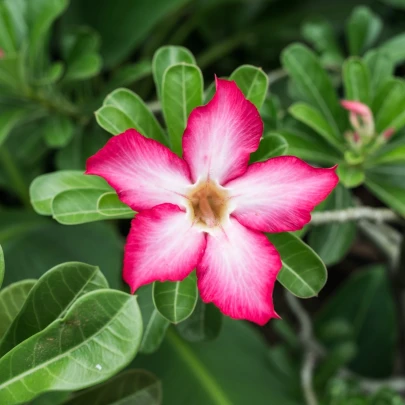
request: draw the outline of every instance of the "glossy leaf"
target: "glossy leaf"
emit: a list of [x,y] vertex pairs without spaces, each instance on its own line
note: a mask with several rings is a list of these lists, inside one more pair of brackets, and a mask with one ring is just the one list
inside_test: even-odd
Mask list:
[[316,296],[326,283],[327,273],[325,266],[321,260],[313,250],[296,236],[289,233],[282,233],[278,234],[267,234],[270,241],[275,246],[281,257],[282,263],[282,268],[278,276],[278,281],[293,294],[301,298],[308,298]]
[[122,217],[129,218],[133,218],[135,212],[125,204],[119,200],[118,195],[114,192],[109,192],[102,194],[99,198],[97,202],[97,208],[98,212],[105,216],[113,217],[118,218],[116,217],[124,218]]
[[345,164],[338,165],[337,171],[340,181],[344,186],[348,188],[352,188],[360,186],[365,180],[365,173],[363,168],[359,166],[349,166]]
[[[348,252],[351,247],[356,235],[356,224],[350,221],[342,223],[332,223],[320,226],[315,226],[311,232],[309,238],[309,244],[317,253],[327,266],[338,263]],[[350,192],[342,186],[338,186],[328,198],[321,208],[326,211],[340,210],[354,206]]]
[[43,215],[52,215],[52,202],[55,196],[64,191],[82,189],[104,189],[107,191],[111,191],[111,189],[108,185],[105,180],[97,176],[90,176],[86,175],[81,171],[60,171],[52,173],[45,174],[38,177],[33,181],[30,187],[30,196],[32,205],[37,213]]
[[160,48],[155,52],[152,63],[152,70],[157,93],[159,99],[162,99],[162,95],[163,79],[165,72],[168,68],[176,64],[183,62],[189,64],[195,64],[196,62],[194,57],[192,53],[186,48],[179,46],[170,46],[164,46]]
[[359,101],[369,106],[371,101],[370,92],[371,90],[369,72],[367,67],[365,63],[361,60],[357,58],[350,58],[345,61],[343,68],[343,78],[345,93],[345,99],[350,100],[354,100]]
[[[388,377],[391,373],[393,368],[396,354],[395,348],[397,335],[397,326],[393,298],[387,275],[387,269],[380,266],[374,266],[355,273],[337,290],[335,294],[322,309],[317,317],[316,324],[317,329],[326,322],[335,319],[342,319],[348,321],[353,328],[354,340],[357,346],[357,355],[349,365],[352,370],[364,376],[378,378]],[[373,329],[373,333],[370,332],[377,318],[380,326]]]
[[368,7],[362,6],[358,6],[353,11],[348,21],[347,28],[347,34],[349,49],[351,55],[360,55],[375,43],[379,36],[383,25],[380,17],[371,11]]
[[152,296],[152,291],[153,285],[149,284],[140,288],[137,292],[138,300],[142,315],[144,327],[144,332],[140,348],[141,353],[149,354],[155,352],[160,346],[165,336],[170,323],[167,319],[163,317],[155,307]]
[[36,280],[24,280],[19,282],[11,284],[0,291],[0,341],[14,320],[24,303],[30,291],[36,283]]
[[184,321],[177,325],[177,330],[183,339],[192,342],[200,342],[213,340],[219,336],[222,326],[223,316],[219,309],[213,303],[206,304],[200,299],[198,298],[196,306],[191,316]]
[[[78,299],[63,318],[54,322],[41,332],[26,340],[0,359],[0,401],[11,405],[30,400],[42,392],[56,390],[77,390],[104,381],[126,366],[135,354],[139,346],[142,334],[142,324],[141,315],[135,297],[121,292],[110,290],[98,290],[87,294]],[[45,346],[48,350],[40,350]]]
[[71,120],[66,117],[61,116],[57,115],[53,115],[46,119],[43,129],[43,133],[44,139],[47,145],[52,148],[60,148],[66,146],[71,140],[74,134],[75,127]]
[[402,33],[393,37],[392,37],[383,43],[380,47],[380,49],[387,53],[395,65],[402,64],[405,60],[405,33]]
[[305,103],[295,103],[290,107],[289,112],[298,120],[309,126],[321,136],[332,146],[338,150],[343,150],[343,144],[342,140],[338,140],[334,134],[334,129],[324,117],[319,110]]
[[379,49],[375,50],[371,50],[365,55],[364,60],[370,74],[370,88],[371,96],[374,97],[385,83],[392,78],[393,73],[394,69],[394,64],[391,59],[388,53],[382,50]]
[[168,130],[169,137],[172,150],[180,156],[182,153],[182,139],[183,133],[186,127],[188,117],[191,111],[196,107],[202,105],[203,101],[203,78],[200,69],[194,65],[182,63],[171,66],[164,73],[162,85],[162,110]]
[[196,305],[198,296],[197,287],[197,282],[195,272],[194,272],[182,281],[176,282],[155,282],[153,286],[153,300],[156,308],[162,316],[172,323],[180,323],[189,317],[192,313]]
[[66,312],[74,302],[83,295],[91,291],[104,288],[108,288],[108,284],[105,278],[97,267],[77,262],[72,262],[59,265],[50,270],[42,276],[31,290],[25,301],[24,305],[5,334],[0,342],[0,357],[31,336],[43,330],[50,324],[57,319],[63,317]]
[[314,53],[306,47],[300,44],[293,44],[286,48],[282,54],[282,62],[284,67],[288,72],[295,84],[300,96],[300,99],[320,111],[325,120],[328,122],[333,131],[333,135],[337,142],[342,142],[342,132],[345,128],[346,118],[340,104],[332,84],[326,72],[322,67],[318,59]]
[[128,370],[102,384],[91,388],[76,395],[72,398],[63,403],[63,405],[87,405],[91,403],[93,405],[160,405],[162,397],[161,382],[152,374],[143,370]]
[[96,119],[100,126],[114,135],[121,133],[132,127],[145,136],[167,144],[167,139],[160,125],[153,114],[139,96],[131,91],[126,89],[122,88],[115,90],[106,97],[102,107],[96,113]]
[[258,150],[251,154],[250,158],[251,162],[255,162],[264,161],[273,157],[285,155],[288,149],[288,144],[284,137],[276,133],[268,133],[265,137],[261,139]]
[[268,78],[261,68],[256,67],[251,65],[242,65],[233,72],[229,78],[230,80],[234,80],[245,96],[245,97],[255,105],[257,109],[260,109],[266,97],[268,89]]

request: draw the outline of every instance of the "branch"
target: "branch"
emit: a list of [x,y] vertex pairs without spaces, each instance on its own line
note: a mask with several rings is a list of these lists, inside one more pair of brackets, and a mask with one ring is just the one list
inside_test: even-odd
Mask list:
[[355,207],[339,210],[316,212],[312,213],[311,225],[321,225],[333,222],[345,222],[366,219],[380,223],[385,222],[398,222],[402,220],[396,213],[387,208],[381,208],[365,207],[359,206],[361,207]]

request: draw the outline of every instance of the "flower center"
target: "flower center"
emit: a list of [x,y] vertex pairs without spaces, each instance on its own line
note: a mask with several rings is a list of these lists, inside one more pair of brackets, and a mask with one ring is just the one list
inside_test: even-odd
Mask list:
[[229,198],[226,189],[211,181],[206,181],[202,182],[199,182],[192,187],[191,191],[187,196],[189,203],[189,211],[192,216],[192,220],[198,224],[204,227],[212,228],[218,226],[229,216],[228,203]]

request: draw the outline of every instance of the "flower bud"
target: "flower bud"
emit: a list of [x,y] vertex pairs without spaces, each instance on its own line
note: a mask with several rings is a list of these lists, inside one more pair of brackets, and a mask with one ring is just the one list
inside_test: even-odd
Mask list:
[[374,122],[372,112],[368,106],[358,101],[342,100],[341,104],[344,108],[350,112],[349,118],[352,126],[358,134],[359,136],[364,135],[369,137],[374,135]]

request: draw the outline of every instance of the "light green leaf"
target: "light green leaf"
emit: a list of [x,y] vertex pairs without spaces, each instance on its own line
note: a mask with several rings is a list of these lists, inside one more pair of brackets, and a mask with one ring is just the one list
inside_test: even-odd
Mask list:
[[150,354],[156,351],[160,346],[165,336],[170,323],[167,319],[163,317],[155,307],[152,296],[153,285],[149,284],[140,288],[137,292],[138,300],[142,315],[144,328],[144,332],[140,348],[140,352],[146,354]]
[[132,209],[125,204],[119,200],[118,195],[114,192],[109,192],[102,194],[99,198],[97,202],[97,208],[98,212],[105,216],[118,217],[133,218],[135,213]]
[[143,370],[128,370],[98,386],[89,389],[83,392],[79,393],[69,400],[63,403],[63,405],[86,405],[90,404],[95,405],[160,405],[162,398],[161,382],[152,374]]
[[345,93],[345,98],[348,100],[354,100],[359,101],[367,105],[370,105],[371,101],[370,93],[371,89],[370,84],[370,80],[368,68],[362,60],[354,57],[347,59],[343,65],[343,78]]
[[273,157],[285,155],[288,148],[288,144],[286,140],[280,135],[276,133],[268,133],[265,137],[261,139],[258,150],[250,155],[250,162],[255,162],[264,161]]
[[340,181],[344,186],[348,188],[352,188],[360,186],[365,180],[365,176],[364,169],[359,166],[350,166],[343,163],[338,166],[336,173],[338,174]]
[[229,79],[234,80],[245,96],[245,97],[255,105],[257,109],[260,109],[266,97],[268,89],[268,78],[261,68],[256,67],[251,65],[242,65],[235,70],[231,75]]
[[52,115],[46,119],[43,129],[43,133],[44,139],[47,145],[52,148],[60,148],[66,146],[71,140],[74,134],[75,128],[73,122],[69,118],[62,116],[56,115]]
[[[314,249],[327,266],[338,263],[348,252],[351,247],[356,235],[356,224],[350,221],[343,223],[335,223],[319,226],[315,226],[311,232],[308,241],[310,246]],[[347,189],[339,185],[328,198],[322,208],[322,210],[339,210],[351,207],[353,206],[351,194]]]
[[192,342],[200,342],[213,340],[219,336],[222,326],[223,316],[219,309],[213,303],[206,304],[200,299],[198,299],[195,309],[190,317],[176,326],[178,333],[186,340]]
[[55,196],[62,192],[67,190],[88,189],[103,189],[106,191],[112,191],[111,187],[107,184],[105,180],[97,176],[84,175],[83,171],[60,171],[52,173],[45,174],[38,177],[31,183],[30,190],[30,196],[32,205],[36,212],[42,215],[52,215],[52,202]]
[[291,106],[289,110],[290,114],[294,116],[298,120],[302,122],[310,127],[325,139],[329,144],[338,150],[343,150],[344,146],[342,139],[337,139],[334,134],[334,130],[329,123],[324,117],[319,110],[305,103],[296,103]]
[[192,313],[196,305],[198,296],[195,271],[182,281],[174,282],[155,282],[153,286],[153,300],[156,308],[160,313],[164,317],[172,323],[180,323],[189,317]]
[[[323,307],[317,317],[315,325],[318,333],[324,324],[338,318],[347,322],[353,329],[353,338],[357,348],[357,354],[349,366],[351,370],[366,377],[377,378],[386,378],[392,373],[396,357],[396,346],[398,329],[393,298],[387,270],[381,266],[366,267],[363,271],[356,271],[343,284]],[[377,318],[379,322],[379,328],[375,328],[371,334],[370,329]]]
[[102,65],[102,61],[101,57],[97,54],[90,53],[92,54],[84,55],[79,59],[71,63],[68,67],[64,80],[68,81],[83,80],[90,78],[97,75],[101,71]]
[[162,95],[163,79],[165,72],[169,67],[182,62],[189,64],[196,64],[195,58],[191,52],[187,49],[183,47],[179,46],[172,46],[164,46],[160,48],[155,52],[152,63],[152,67],[153,75],[157,93],[159,99],[162,100]]
[[278,130],[276,133],[280,134],[288,143],[288,147],[287,154],[297,156],[304,160],[325,165],[333,165],[342,160],[342,155],[333,147],[316,134],[313,134],[309,131],[300,131],[287,129],[285,130]]
[[390,79],[391,79],[394,71],[394,64],[391,59],[388,53],[382,50],[378,49],[369,51],[364,57],[364,61],[367,66],[368,70],[370,74],[370,90],[372,98],[378,93],[383,85]]
[[28,295],[22,308],[5,334],[0,342],[0,357],[31,336],[43,330],[55,320],[64,316],[66,312],[77,299],[91,291],[104,288],[108,288],[108,284],[105,278],[97,267],[82,263],[75,262],[61,264],[55,267],[44,274],[37,282]]
[[36,283],[36,280],[24,280],[19,282],[12,284],[0,291],[0,340],[2,338],[14,320],[18,313],[22,307],[30,291]]
[[103,105],[96,113],[96,118],[99,125],[112,134],[116,135],[123,132],[129,128],[133,128],[145,136],[167,144],[167,138],[162,128],[153,114],[139,96],[131,91],[126,89],[120,88],[109,94],[105,99]]
[[278,281],[293,294],[301,298],[308,298],[316,296],[326,283],[327,277],[327,272],[325,266],[321,260],[313,250],[296,236],[289,233],[281,233],[279,234],[267,234],[268,238],[274,245],[280,254],[282,262],[282,268],[278,276]]
[[392,145],[388,144],[385,148],[378,150],[375,156],[370,158],[370,162],[374,165],[392,163],[401,163],[405,164],[405,145]]
[[0,244],[0,288],[1,288],[4,278],[5,266],[4,255],[3,250]]
[[388,54],[393,63],[396,65],[402,64],[405,60],[405,32],[398,35],[393,37],[392,37],[383,43],[380,47],[381,50]]
[[360,55],[375,43],[379,36],[383,25],[380,17],[373,12],[368,7],[362,6],[358,6],[353,11],[347,23],[347,35],[349,50],[351,55]]
[[135,297],[118,291],[110,290],[99,290],[88,293],[77,300],[63,318],[55,321],[44,330],[25,341],[1,358],[0,363],[0,402],[11,405],[30,400],[42,392],[57,390],[78,390],[102,382],[127,365],[135,355],[140,343],[142,334],[142,319]]
[[203,101],[203,79],[201,71],[197,66],[189,64],[181,63],[172,66],[166,69],[163,77],[162,88],[162,110],[168,130],[171,148],[174,152],[181,156],[182,152],[182,139],[183,133],[186,127],[188,117],[191,111],[196,107],[202,105]]
[[346,117],[343,110],[340,105],[331,81],[314,53],[308,48],[300,44],[293,44],[286,48],[282,54],[282,62],[284,67],[288,72],[294,82],[302,100],[319,110],[333,131],[333,135],[337,141],[342,141],[342,132],[345,128],[346,124]]

